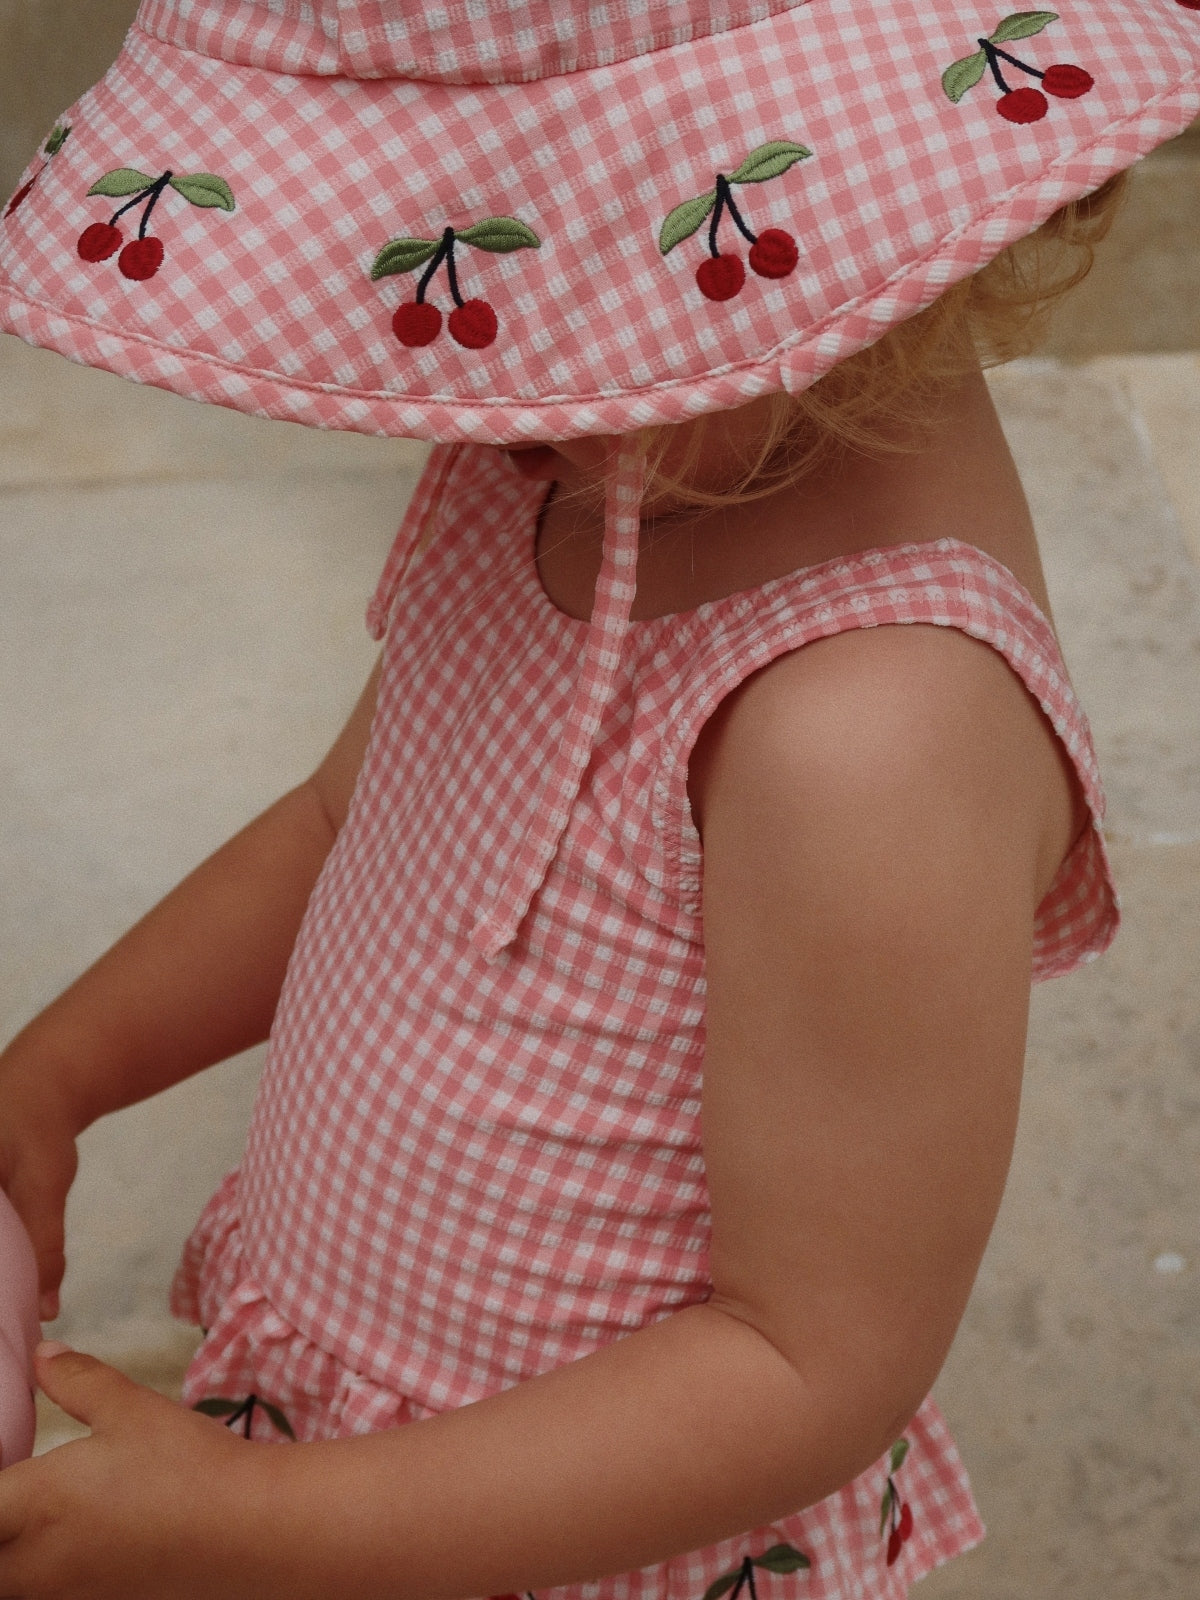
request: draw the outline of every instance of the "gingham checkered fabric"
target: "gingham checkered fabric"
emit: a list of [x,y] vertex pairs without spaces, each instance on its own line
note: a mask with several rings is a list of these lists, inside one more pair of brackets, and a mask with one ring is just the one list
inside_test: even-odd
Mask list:
[[[960,629],[1000,652],[1043,708],[1077,773],[1093,817],[1038,911],[1035,977],[1063,972],[1107,946],[1118,917],[1099,827],[1103,805],[1090,738],[1048,623],[1003,566],[950,539],[831,561],[680,615],[630,623],[590,761],[556,854],[515,940],[491,963],[471,943],[480,907],[494,899],[524,838],[573,699],[589,625],[558,612],[541,588],[533,555],[543,486],[520,478],[496,451],[471,448],[433,454],[370,613],[387,635],[378,709],[353,807],[311,901],[285,983],[243,1165],[222,1184],[191,1239],[175,1286],[174,1310],[209,1330],[186,1384],[187,1399],[254,1392],[280,1404],[303,1439],[387,1428],[470,1402],[572,1360],[709,1295],[709,1218],[699,1123],[705,1004],[700,845],[686,794],[688,757],[703,724],[734,686],[778,655],[851,628],[925,622]],[[812,1572],[776,1582],[800,1600],[899,1600],[912,1580],[982,1536],[963,1468],[931,1401],[907,1430],[913,1449],[901,1472],[918,1530],[891,1570],[878,1531],[886,1462],[799,1516],[650,1569],[562,1591],[560,1600],[694,1600],[747,1554],[789,1541],[813,1558]],[[436,535],[396,590],[404,552],[426,527]]]
[[[64,114],[73,131],[62,150],[29,166],[35,186],[0,226],[0,327],[92,365],[242,410],[330,427],[439,440],[502,442],[619,432],[737,405],[769,391],[798,392],[1044,220],[1186,126],[1200,109],[1200,14],[1172,0],[1076,0],[1022,48],[1034,69],[1075,62],[1096,84],[1027,126],[1000,117],[990,76],[953,103],[941,76],[1008,12],[1004,0],[811,0],[750,21],[763,7],[710,8],[711,31],[694,37],[705,9],[691,0],[587,7],[533,3],[283,5],[282,0],[149,0],[108,78]],[[749,231],[783,230],[797,241],[799,264],[778,281],[747,272],[743,291],[718,303],[702,294],[696,272],[709,257],[706,226],[663,254],[659,234],[668,216],[772,141],[790,141],[812,153],[779,175],[734,186]],[[376,255],[390,240],[465,233],[492,217],[513,218],[537,239],[505,253],[458,241],[456,291],[439,267],[422,302],[450,315],[454,292],[492,307],[498,331],[486,348],[464,348],[444,328],[427,346],[407,347],[392,333],[393,312],[416,297],[419,267],[371,280]],[[152,279],[130,282],[113,259],[85,263],[75,249],[84,229],[113,217],[119,202],[88,191],[118,168],[158,175],[211,173],[228,183],[237,209],[194,204],[168,188],[153,215],[166,258]],[[523,81],[457,82],[493,68],[507,73],[611,55],[659,38],[658,24],[691,37],[602,65]],[[328,74],[375,71],[414,29],[437,80]],[[726,215],[717,246],[744,258],[747,244]],[[555,44],[559,17],[577,19]]]
[[583,8],[548,0],[457,0],[435,5],[390,4],[375,0],[314,0],[301,7],[270,0],[144,0],[138,22],[147,32],[181,48],[275,71],[371,78],[401,77],[451,83],[527,81],[616,63],[632,56],[725,32],[810,1],[778,0],[713,6],[700,0],[616,0]]

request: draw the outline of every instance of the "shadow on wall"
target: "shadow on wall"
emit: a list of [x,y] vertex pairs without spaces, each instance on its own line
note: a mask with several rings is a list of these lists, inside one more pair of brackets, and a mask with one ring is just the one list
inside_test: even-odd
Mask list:
[[[1195,203],[1200,174],[1200,128],[1200,124],[1156,154],[1139,169],[1123,212],[1103,250],[1091,281],[1069,299],[1055,323],[1045,353],[1069,361],[1110,353],[1154,353],[1200,349],[1200,208]],[[138,7],[135,0],[0,0],[0,196],[11,192],[34,150],[45,140],[60,112],[111,65]]]

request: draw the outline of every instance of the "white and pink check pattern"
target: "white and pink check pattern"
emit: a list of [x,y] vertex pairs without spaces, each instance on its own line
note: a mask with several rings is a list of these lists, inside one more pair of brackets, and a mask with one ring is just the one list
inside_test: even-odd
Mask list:
[[[1099,827],[1103,804],[1089,734],[1048,623],[1003,566],[951,539],[831,561],[680,615],[631,623],[583,782],[554,859],[513,942],[489,962],[470,937],[525,838],[572,699],[589,626],[559,613],[542,590],[534,563],[535,521],[546,488],[519,478],[496,451],[468,448],[429,466],[444,495],[418,490],[400,544],[431,519],[437,535],[391,603],[374,606],[377,626],[390,614],[378,711],[351,813],[313,895],[289,970],[243,1163],[205,1209],[176,1282],[175,1311],[209,1329],[185,1389],[188,1399],[255,1392],[282,1406],[302,1439],[354,1434],[403,1424],[496,1393],[708,1297],[709,1213],[699,1124],[705,1015],[700,846],[686,794],[688,757],[704,721],[736,684],[778,655],[850,628],[922,623],[961,629],[1001,653],[1045,711],[1078,775],[1093,818],[1037,913],[1035,978],[1067,971],[1109,944],[1118,915]],[[813,1558],[811,1573],[769,1580],[783,1600],[901,1600],[912,1580],[983,1536],[962,1466],[935,1406],[928,1401],[911,1426],[902,1487],[916,1514],[916,1534],[889,1571],[878,1529],[886,1462],[815,1507],[774,1525],[650,1569],[561,1591],[557,1600],[699,1600],[712,1580],[774,1543],[791,1542]],[[388,563],[378,599],[392,594],[396,564]]]
[[[1200,14],[1171,0],[1093,0],[1068,6],[1027,49],[1036,62],[1077,62],[1096,78],[1094,90],[1024,127],[1000,118],[990,80],[952,104],[940,77],[1010,10],[1004,0],[814,0],[780,9],[754,5],[707,10],[692,0],[609,3],[583,9],[534,0],[284,5],[283,0],[147,0],[118,64],[66,114],[72,134],[0,229],[0,327],[90,364],[237,409],[329,427],[440,440],[503,442],[623,431],[736,405],[768,391],[799,391],[1077,197],[1182,129],[1200,109]],[[753,276],[731,301],[706,300],[694,276],[708,249],[704,229],[662,255],[662,222],[768,141],[798,142],[813,154],[767,182],[740,184],[737,200],[751,230],[782,229],[796,238],[800,263],[782,280]],[[493,216],[517,218],[540,242],[499,255],[461,243],[456,252],[462,297],[486,299],[499,323],[494,344],[466,350],[443,331],[430,345],[409,349],[392,334],[392,312],[416,295],[415,271],[370,281],[375,254],[394,237],[437,239]],[[167,256],[152,280],[130,283],[112,260],[85,264],[75,250],[81,231],[117,208],[88,189],[118,166],[158,174],[216,173],[232,186],[237,210],[199,209],[169,190],[154,215]],[[411,44],[434,78],[371,76],[404,63]],[[552,72],[529,81],[459,82],[463,76],[527,72]],[[444,268],[426,294],[446,314],[453,306]],[[620,57],[610,64],[559,72],[562,62]],[[722,250],[746,249],[727,217]]]
[[156,37],[185,49],[275,71],[369,78],[405,77],[436,82],[478,83],[521,82],[613,64],[639,54],[728,31],[810,2],[806,0],[753,0],[713,5],[704,0],[610,0],[581,7],[554,0],[453,0],[421,5],[385,0],[312,0],[301,6],[273,0],[144,0],[139,13],[139,25]]

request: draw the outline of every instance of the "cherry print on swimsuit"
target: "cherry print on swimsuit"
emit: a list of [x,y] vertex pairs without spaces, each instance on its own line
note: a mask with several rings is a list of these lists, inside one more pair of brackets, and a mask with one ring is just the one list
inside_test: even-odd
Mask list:
[[[1031,124],[1042,120],[1051,108],[1047,95],[1073,100],[1087,94],[1094,86],[1094,77],[1082,67],[1071,63],[1057,63],[1041,69],[1000,48],[1004,44],[1039,35],[1060,18],[1054,11],[1017,12],[1003,19],[989,36],[977,39],[978,50],[954,62],[943,74],[942,83],[947,97],[957,105],[990,71],[1001,95],[995,106],[998,114],[1013,124]],[[1001,62],[1040,81],[1040,88],[1029,85],[1014,88],[1006,79]]]
[[13,194],[3,213],[4,220],[13,215],[28,197],[52,158],[61,150],[71,132],[71,124],[57,124],[43,147],[42,153],[45,159],[33,176],[28,180]]
[[768,279],[783,279],[793,271],[799,259],[795,238],[782,228],[768,228],[755,235],[734,200],[731,184],[762,183],[780,176],[799,161],[810,158],[814,152],[802,145],[786,140],[774,140],[753,149],[732,173],[716,173],[714,188],[673,208],[661,226],[657,243],[663,256],[697,232],[711,215],[708,237],[709,254],[696,271],[696,284],[706,298],[717,303],[733,299],[741,292],[747,278],[740,254],[719,251],[718,230],[726,212],[741,235],[750,242],[749,263],[755,274]]
[[910,1447],[907,1439],[901,1438],[892,1447],[889,1459],[889,1471],[881,1505],[880,1536],[887,1534],[886,1564],[889,1568],[895,1563],[913,1530],[914,1520],[911,1506],[901,1498],[894,1477],[905,1460]]
[[192,1409],[202,1414],[218,1419],[224,1419],[224,1426],[232,1430],[240,1423],[242,1436],[248,1440],[252,1438],[253,1422],[256,1410],[261,1410],[269,1420],[276,1432],[294,1443],[296,1438],[293,1428],[284,1413],[278,1407],[251,1393],[243,1400],[221,1397],[210,1397],[197,1402]]
[[[152,213],[168,186],[195,206],[233,212],[236,204],[232,190],[225,179],[210,173],[178,175],[169,170],[155,178],[134,168],[116,168],[103,175],[88,191],[88,196],[131,197],[107,222],[94,222],[84,229],[76,244],[80,259],[93,264],[107,259],[119,250],[118,265],[123,276],[133,281],[145,281],[155,276],[164,262],[165,247],[161,239],[147,232]],[[117,225],[121,216],[139,205],[144,205],[137,237],[125,244],[123,232]]]
[[455,246],[465,244],[491,253],[508,254],[520,249],[541,247],[541,240],[522,220],[507,216],[492,216],[461,230],[447,226],[439,238],[400,237],[388,241],[376,255],[369,273],[372,281],[411,271],[428,264],[418,283],[414,300],[401,303],[392,316],[392,329],[399,342],[410,349],[431,344],[442,330],[442,310],[424,297],[439,267],[445,264],[453,306],[446,323],[451,339],[466,349],[483,349],[494,343],[500,325],[493,307],[481,297],[464,301],[459,290]]

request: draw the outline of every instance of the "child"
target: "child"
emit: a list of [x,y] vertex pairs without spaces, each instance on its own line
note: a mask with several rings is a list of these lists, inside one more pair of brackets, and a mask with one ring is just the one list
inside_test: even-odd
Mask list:
[[83,1126],[271,1036],[244,1163],[214,1195],[188,1245],[173,1303],[207,1331],[181,1409],[75,1352],[42,1349],[38,1381],[93,1434],[0,1476],[0,1594],[76,1600],[466,1598],[554,1590],[575,1600],[897,1596],[983,1534],[960,1462],[928,1393],[952,1339],[999,1203],[1016,1122],[1029,986],[1101,951],[1116,929],[1093,753],[1057,647],[1029,516],[973,351],[1011,346],[1017,323],[1046,299],[1040,249],[1104,221],[1117,171],[1186,124],[1199,104],[1200,18],[1178,0],[1094,3],[1068,14],[825,0],[787,7],[621,9],[146,0],[122,58],[17,191],[0,251],[2,325],[77,358],[252,412],[438,440],[370,607],[383,657],[323,764],[188,878],[8,1047],[0,1064],[0,1177],[38,1244],[46,1316],[62,1276],[62,1211]]

